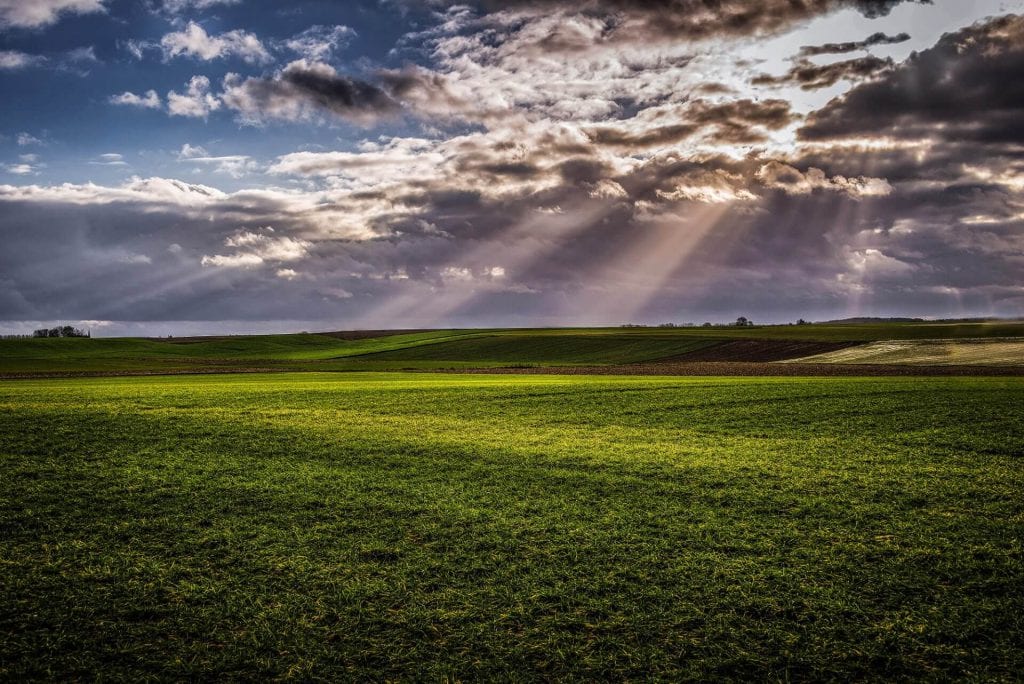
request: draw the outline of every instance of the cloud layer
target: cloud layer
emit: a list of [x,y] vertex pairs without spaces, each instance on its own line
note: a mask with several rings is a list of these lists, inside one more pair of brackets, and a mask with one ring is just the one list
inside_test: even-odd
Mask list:
[[[1009,14],[962,27],[911,53],[906,24],[887,24],[910,6],[924,12],[928,3],[877,1],[527,0],[501,3],[402,2],[415,21],[384,58],[348,59],[364,33],[339,20],[267,37],[223,20],[218,31],[191,18],[199,2],[165,7],[178,23],[141,60],[189,69],[171,82],[114,87],[101,98],[112,113],[172,122],[178,136],[156,153],[161,172],[132,175],[143,157],[122,151],[89,154],[93,168],[126,166],[118,180],[43,182],[45,145],[32,160],[9,158],[9,184],[0,186],[0,229],[7,242],[0,259],[0,320],[323,320],[324,327],[616,323],[635,321],[730,319],[743,314],[762,320],[862,315],[1012,315],[1024,312],[1024,197],[1022,146],[1024,19]],[[837,15],[870,27],[846,39],[821,27]],[[39,263],[65,274],[56,281]]]

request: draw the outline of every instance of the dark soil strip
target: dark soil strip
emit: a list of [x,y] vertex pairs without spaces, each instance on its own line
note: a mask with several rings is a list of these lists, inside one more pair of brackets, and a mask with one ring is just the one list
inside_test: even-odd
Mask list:
[[725,341],[700,349],[675,356],[657,360],[659,363],[672,362],[769,362],[797,359],[813,355],[835,351],[863,344],[858,342],[823,342],[809,341],[744,339]]
[[347,331],[319,332],[315,334],[331,337],[342,340],[351,341],[399,335],[432,332],[432,329],[396,329],[394,330],[363,330]]
[[[464,374],[583,375],[708,376],[789,376],[796,377],[819,376],[823,377],[892,376],[1011,376],[1024,377],[1024,366],[938,366],[775,363],[731,362],[701,362],[683,363],[675,362],[603,366],[490,368],[470,369],[403,369],[399,371],[368,371],[373,372],[408,372]],[[353,369],[308,371],[285,368],[211,368],[207,369],[183,369],[152,371],[49,371],[0,374],[0,380],[188,375],[236,374],[296,372],[353,373],[368,372]]]
[[502,368],[453,370],[441,372],[484,374],[528,374],[694,376],[1024,376],[1024,366],[936,366],[787,363],[721,362],[673,362],[669,363],[649,363],[611,366]]

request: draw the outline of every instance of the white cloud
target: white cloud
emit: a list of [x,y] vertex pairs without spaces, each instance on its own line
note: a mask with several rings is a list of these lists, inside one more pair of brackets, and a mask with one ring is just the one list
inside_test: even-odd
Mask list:
[[877,249],[870,249],[856,250],[850,253],[847,258],[847,264],[852,271],[864,277],[875,276],[897,276],[906,274],[916,270],[913,265],[892,257]]
[[350,27],[339,25],[332,26],[316,25],[282,42],[285,47],[312,61],[324,61],[332,58],[335,51],[347,46],[350,41],[357,36],[356,32]]
[[265,262],[259,255],[245,253],[244,254],[203,256],[201,260],[201,265],[206,266],[214,266],[232,268],[247,268],[261,265]]
[[93,165],[112,166],[127,166],[128,164],[123,160],[123,156],[118,153],[107,153],[99,155],[96,159],[88,162]]
[[222,57],[236,56],[250,63],[263,63],[271,61],[271,56],[258,38],[253,34],[240,30],[235,30],[214,36],[209,35],[200,25],[194,22],[189,22],[184,30],[167,34],[161,40],[160,44],[163,50],[165,59],[170,59],[182,55],[191,56],[206,61]]
[[790,165],[775,161],[771,161],[761,167],[756,176],[767,188],[779,190],[791,195],[805,195],[817,190],[825,190],[842,192],[854,198],[887,196],[893,192],[892,186],[884,179],[861,176],[849,178],[839,175],[830,178],[820,169],[811,167],[804,173]]
[[165,12],[176,15],[192,9],[204,10],[217,5],[234,5],[239,4],[242,0],[163,0],[162,8]]
[[121,263],[137,265],[148,264],[152,264],[152,259],[148,256],[144,254],[126,253],[119,257],[117,260]]
[[42,63],[45,59],[39,56],[13,50],[0,50],[0,70],[16,70],[25,68]]
[[308,254],[309,242],[297,238],[275,236],[272,228],[268,227],[261,232],[242,231],[226,238],[224,244],[237,250],[234,254],[203,256],[200,263],[205,266],[217,266],[235,268],[246,268],[261,265],[265,262],[286,262],[300,260]]
[[209,155],[207,150],[201,146],[194,146],[186,142],[182,147],[178,154],[178,160],[184,160],[210,156]]
[[18,186],[0,185],[0,199],[17,201],[56,202],[81,205],[102,205],[120,202],[159,205],[173,204],[185,207],[201,208],[205,205],[227,199],[228,195],[212,187],[196,184],[189,184],[178,180],[155,177],[147,178],[133,177],[119,187],[100,186],[92,183],[78,184],[66,183],[54,186],[24,185]]
[[135,107],[153,109],[158,109],[162,106],[162,101],[155,90],[149,90],[143,95],[138,95],[132,92],[126,91],[118,95],[110,96],[109,101],[113,104],[131,106]]
[[223,173],[238,178],[259,169],[259,165],[247,155],[234,155],[212,156],[201,146],[195,146],[185,143],[178,154],[178,161],[187,162],[208,166],[212,166],[215,173]]
[[20,132],[16,138],[18,146],[24,146],[41,145],[45,144],[42,140],[26,132]]
[[440,274],[442,278],[447,281],[459,281],[464,282],[473,280],[474,277],[471,269],[464,267],[449,266],[442,269]]
[[298,272],[292,269],[288,268],[284,268],[276,270],[276,277],[288,280],[293,280],[299,276]]
[[738,202],[748,202],[757,200],[757,196],[744,187],[745,181],[744,176],[719,169],[712,172],[702,172],[688,175],[674,188],[670,191],[657,191],[657,196],[665,200],[698,202],[704,204],[720,204]]
[[0,0],[0,26],[26,27],[31,28],[43,26],[55,23],[59,19],[61,14],[82,14],[105,11],[104,0]]
[[96,55],[94,46],[85,46],[70,50],[66,54],[67,61],[76,62],[99,63],[100,61]]
[[323,296],[329,299],[342,300],[349,299],[353,297],[352,293],[340,287],[329,287],[316,290]]
[[620,184],[610,179],[601,179],[594,184],[592,190],[588,193],[591,198],[611,199],[615,199],[628,197],[628,194]]
[[217,97],[209,92],[210,82],[206,76],[197,75],[190,79],[186,92],[182,94],[172,91],[168,92],[167,97],[168,113],[173,116],[181,116],[195,118],[206,118],[211,112],[220,108],[221,102]]
[[128,39],[121,44],[135,59],[139,60],[143,59],[144,51],[148,48],[153,46],[148,42],[131,39]]
[[16,175],[31,175],[36,173],[35,167],[30,164],[20,163],[22,164],[13,164],[5,165],[5,169],[8,173]]
[[237,222],[259,221],[293,226],[308,233],[327,237],[359,241],[377,238],[383,234],[376,224],[376,218],[390,208],[395,211],[390,201],[378,197],[352,199],[347,191],[325,190],[303,190],[276,188],[246,189],[229,194],[210,186],[159,177],[142,178],[133,177],[119,186],[105,186],[92,183],[49,185],[0,185],[0,201],[70,204],[84,206],[99,206],[115,204],[133,205],[143,212],[163,211],[171,205],[185,216]]

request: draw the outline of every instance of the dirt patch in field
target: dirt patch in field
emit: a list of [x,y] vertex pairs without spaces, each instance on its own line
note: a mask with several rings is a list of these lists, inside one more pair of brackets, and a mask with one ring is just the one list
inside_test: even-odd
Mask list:
[[707,347],[664,359],[659,359],[658,363],[675,362],[681,363],[702,362],[770,362],[797,359],[814,355],[838,351],[861,344],[856,342],[821,342],[815,341],[742,339],[726,341]]
[[662,376],[821,376],[826,377],[855,376],[1024,376],[1024,367],[1004,366],[962,366],[854,365],[790,363],[784,364],[749,362],[667,362],[606,366],[459,369],[440,372],[482,374],[546,374],[569,375],[639,375]]

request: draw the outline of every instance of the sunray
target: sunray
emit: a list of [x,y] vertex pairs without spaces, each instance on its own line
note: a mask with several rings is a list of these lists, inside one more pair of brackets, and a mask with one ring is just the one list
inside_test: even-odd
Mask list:
[[[551,214],[535,212],[487,240],[476,244],[452,258],[451,265],[474,264],[489,258],[503,268],[510,279],[544,258],[613,210],[612,203],[590,201],[581,206],[570,206],[561,213]],[[358,319],[358,324],[363,325],[383,321],[401,327],[401,321],[417,321],[416,326],[430,326],[443,323],[448,317],[483,294],[471,280],[437,291],[434,298],[426,297],[422,291],[397,296]]]

